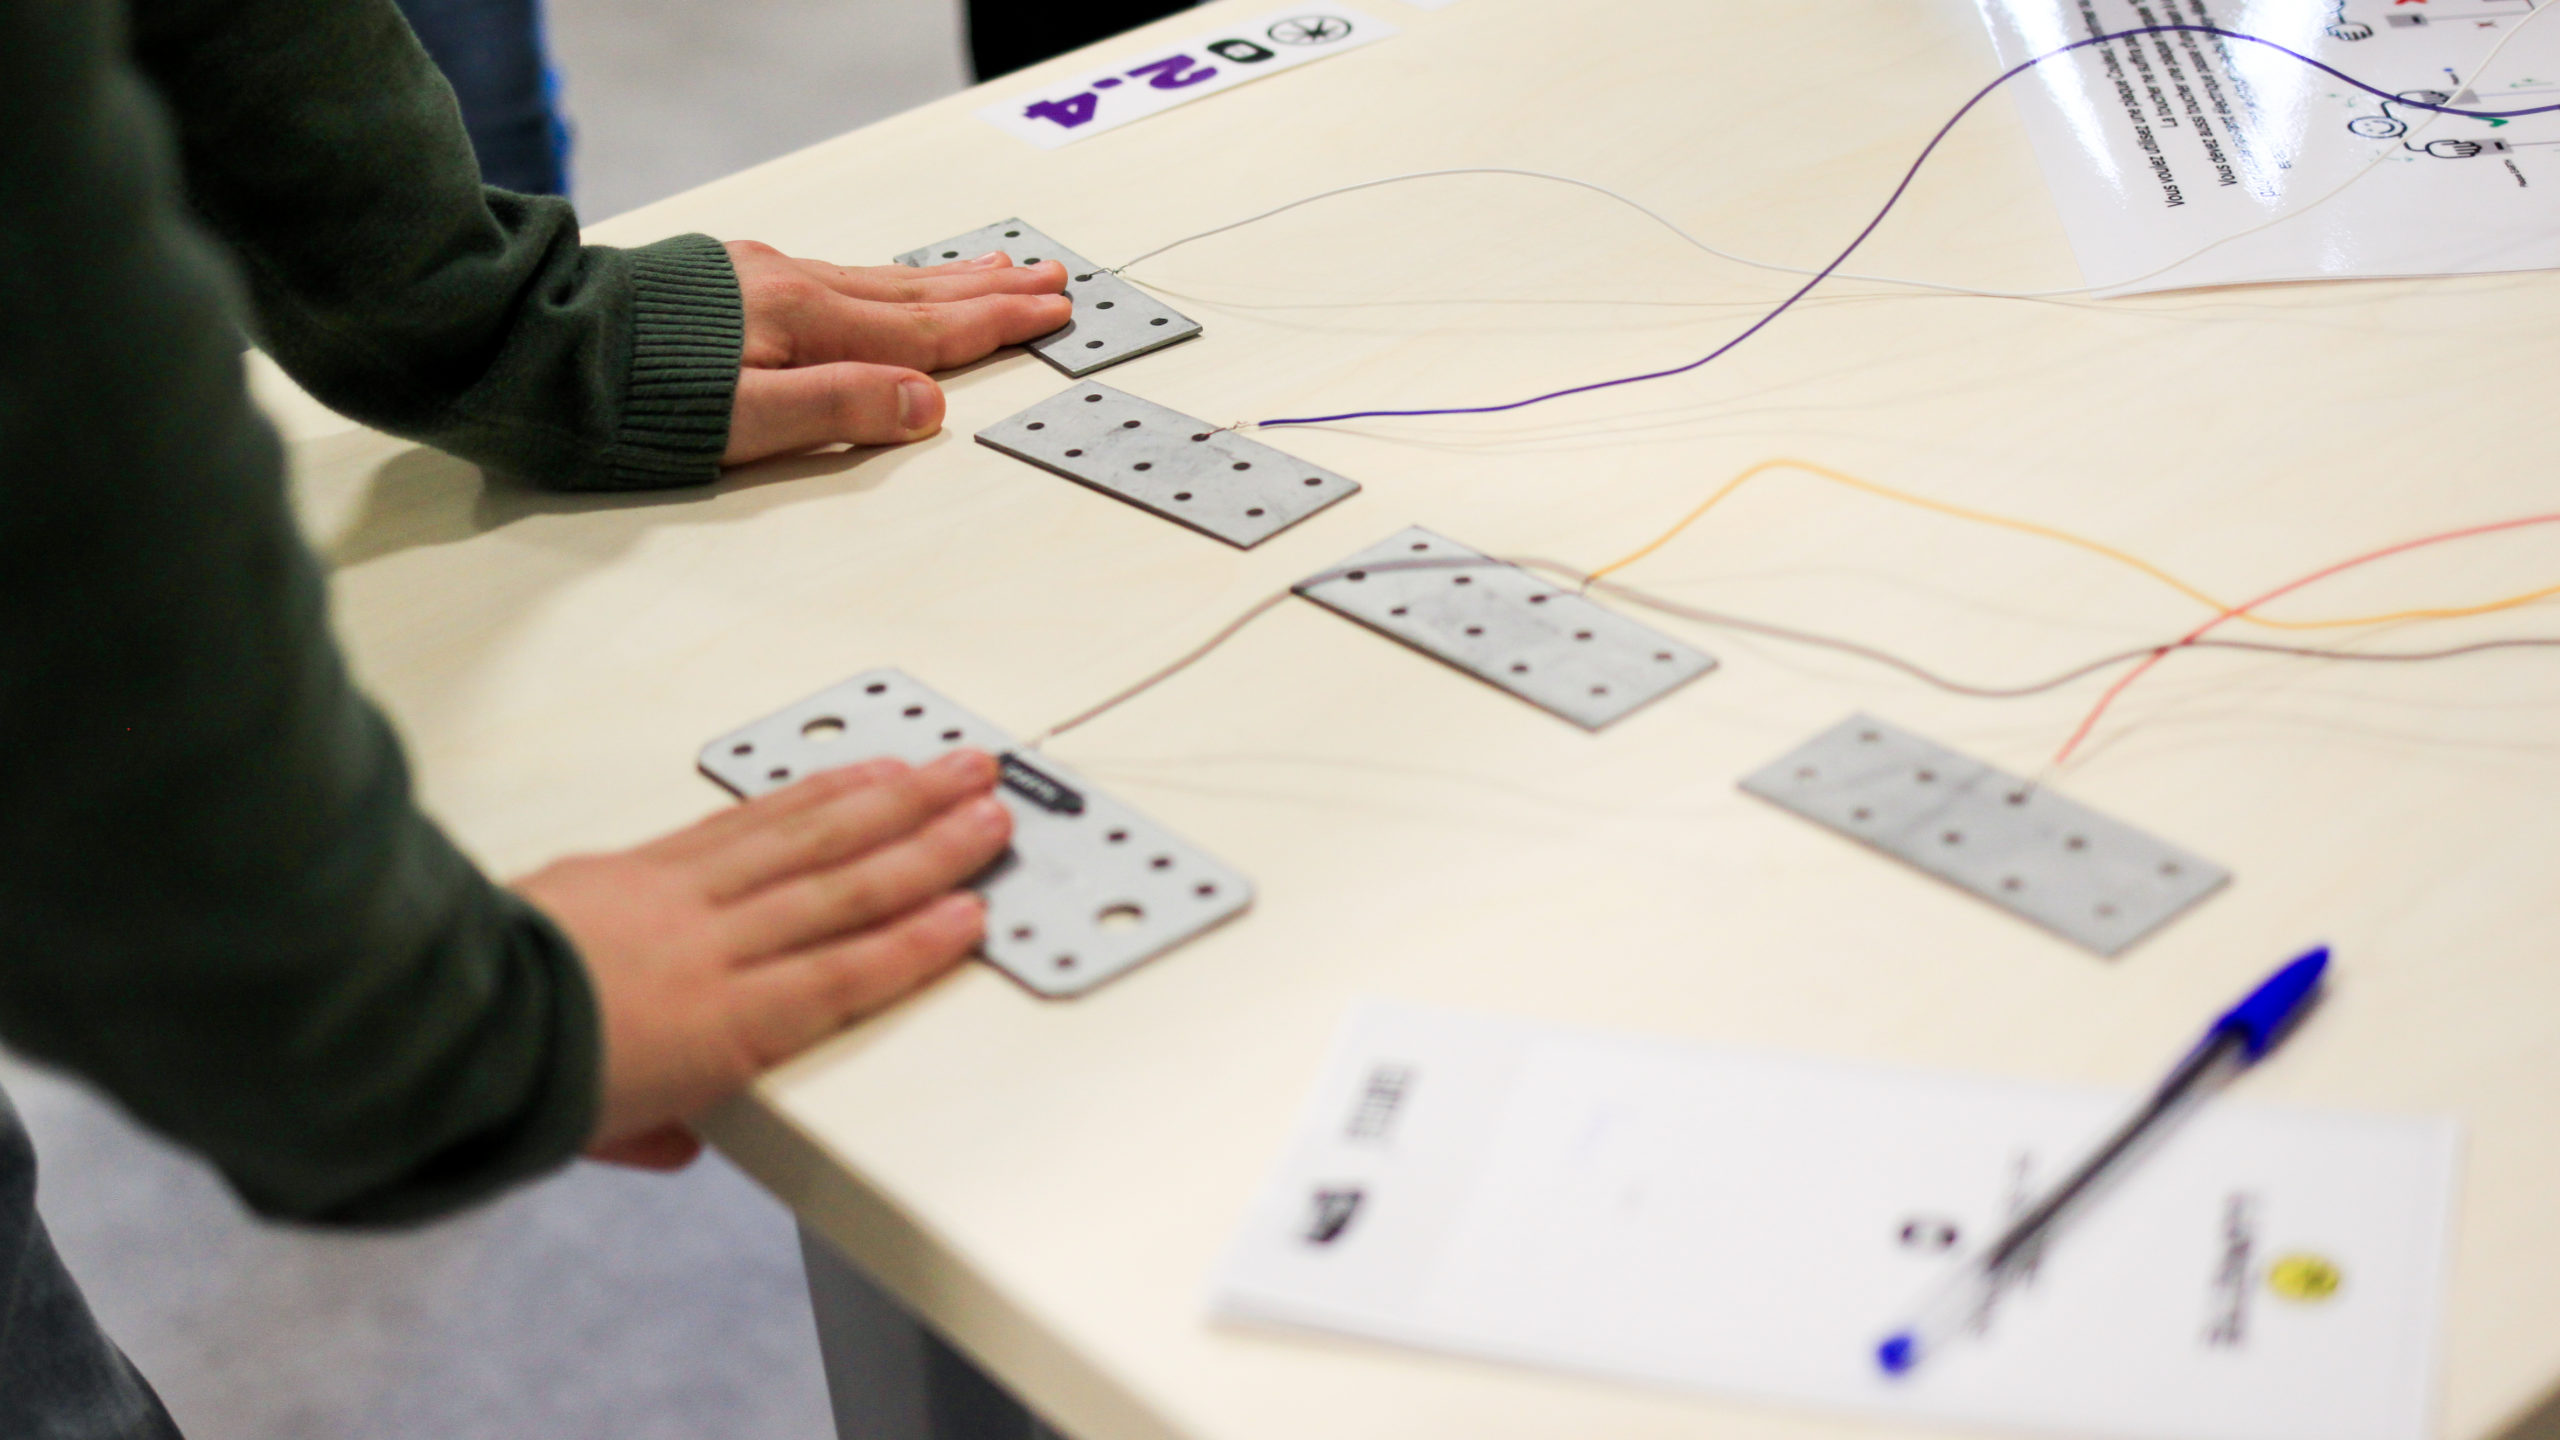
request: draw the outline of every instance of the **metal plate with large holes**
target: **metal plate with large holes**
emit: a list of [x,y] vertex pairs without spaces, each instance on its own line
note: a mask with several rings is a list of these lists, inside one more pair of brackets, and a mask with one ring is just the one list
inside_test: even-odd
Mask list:
[[2230,872],[2056,793],[1862,714],[1850,718],[1741,782],[1743,790],[1885,852],[2106,957],[2115,955],[2227,883]]
[[1421,527],[1413,527],[1296,585],[1296,593],[1478,677],[1588,729],[1597,730],[1715,667],[1715,657],[1610,610],[1517,566],[1492,559]]
[[1067,327],[1027,343],[1026,347],[1071,377],[1080,377],[1199,335],[1203,327],[1142,290],[1099,267],[1015,218],[897,256],[897,264],[918,267],[945,264],[1001,250],[1023,266],[1054,259],[1067,266],[1072,317]]
[[1238,546],[1250,546],[1361,489],[1355,481],[1228,430],[1100,384],[1088,381],[977,433],[978,442]]
[[971,883],[989,905],[984,953],[991,963],[1042,996],[1078,995],[1242,912],[1254,894],[1245,877],[1047,758],[1011,753],[1012,737],[894,669],[867,672],[711,743],[699,755],[702,771],[743,798],[764,794],[809,774],[884,756],[921,764],[955,748],[976,748],[1002,757],[1006,778],[998,793],[1015,818],[1013,846],[1007,857]]

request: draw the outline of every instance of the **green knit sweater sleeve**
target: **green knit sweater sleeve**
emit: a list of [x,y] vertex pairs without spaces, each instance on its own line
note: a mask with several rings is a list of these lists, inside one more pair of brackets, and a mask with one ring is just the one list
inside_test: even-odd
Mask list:
[[[227,258],[182,204],[166,112],[128,61],[120,11],[108,0],[0,3],[0,457],[0,1037],[21,1052],[86,1075],[147,1123],[213,1159],[250,1203],[272,1214],[341,1221],[400,1221],[456,1207],[574,1156],[596,1117],[601,1054],[596,1001],[571,943],[542,916],[482,876],[414,805],[395,736],[352,686],[328,633],[325,585],[288,508],[279,443],[248,400],[236,336],[237,284]],[[358,336],[362,301],[315,306],[291,331],[334,357],[318,369],[442,424],[509,436],[528,423],[490,396],[485,419],[473,403],[510,341],[446,345],[442,363],[481,380],[404,392]],[[611,269],[667,309],[629,322],[690,334],[710,263],[673,250],[536,268],[523,304],[595,307],[594,274]],[[653,462],[704,445],[681,418],[703,398],[681,368],[635,379],[654,399],[610,407],[616,443]],[[404,241],[337,232],[366,265],[424,263]],[[279,53],[231,78],[243,89],[301,84],[299,62]],[[494,224],[476,232],[494,278],[514,246]],[[669,283],[629,281],[659,265]]]
[[725,445],[744,332],[738,286],[725,252],[709,237],[693,234],[630,250],[581,245],[568,203],[484,188],[450,91],[389,0],[131,0],[135,60],[172,109],[189,201],[239,261],[253,303],[256,340],[314,396],[347,416],[544,486],[585,489],[649,488],[710,482]]

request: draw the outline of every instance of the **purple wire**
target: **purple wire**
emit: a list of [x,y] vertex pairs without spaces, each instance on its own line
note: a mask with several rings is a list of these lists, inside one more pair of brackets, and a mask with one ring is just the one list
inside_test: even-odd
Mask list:
[[1255,422],[1259,428],[1312,425],[1370,418],[1400,418],[1501,413],[1576,395],[1677,376],[1705,366],[1749,340],[1832,276],[1888,217],[1936,149],[1972,110],[2007,82],[2038,65],[2080,49],[2146,35],[2192,33],[2243,41],[2272,49],[2369,94],[2408,108],[2473,119],[2508,119],[2560,111],[2560,103],[2503,111],[2468,110],[2406,98],[2383,90],[2278,42],[2209,25],[2164,24],[2144,26],[2088,37],[2025,60],[1989,82],[1946,121],[1924,147],[1878,212],[1839,254],[1769,312],[1739,334],[1697,360],[1671,368],[1567,388],[1508,403],[1469,407],[1358,411],[1322,416],[1280,418]]

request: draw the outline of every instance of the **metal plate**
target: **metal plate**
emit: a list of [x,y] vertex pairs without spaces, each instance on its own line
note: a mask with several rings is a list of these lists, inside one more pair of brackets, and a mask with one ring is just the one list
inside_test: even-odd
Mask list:
[[982,444],[1246,549],[1361,489],[1355,481],[1234,432],[1094,382],[1068,390],[976,434]]
[[1044,755],[1012,753],[1012,737],[892,668],[865,673],[711,743],[698,758],[703,772],[743,798],[768,793],[812,773],[885,756],[920,764],[958,747],[981,749],[1004,759],[1007,778],[998,793],[1016,823],[1011,852],[971,883],[989,905],[984,957],[1028,988],[1049,998],[1078,995],[1242,912],[1254,894],[1248,879],[1150,819],[1096,789]]
[[2114,956],[2229,882],[2229,871],[2055,793],[1868,716],[1857,714],[1740,783],[1742,789],[1911,864],[2103,956]]
[[1579,725],[1596,731],[1716,666],[1714,657],[1513,565],[1489,557],[1420,527],[1412,527],[1295,586],[1296,593],[1489,682]]
[[1068,268],[1072,318],[1065,328],[1029,342],[1026,347],[1070,377],[1080,377],[1200,335],[1201,325],[1116,275],[1111,274],[1018,219],[1004,221],[895,257],[898,264],[917,267],[944,264],[1001,250],[1022,265],[1057,259]]

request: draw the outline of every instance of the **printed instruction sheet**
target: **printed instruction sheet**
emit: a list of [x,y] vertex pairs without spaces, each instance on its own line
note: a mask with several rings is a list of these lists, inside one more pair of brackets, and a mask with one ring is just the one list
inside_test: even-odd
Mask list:
[[2203,24],[2275,41],[2400,98],[2375,97],[2267,46],[2188,32],[2114,41],[2042,63],[2009,83],[2088,282],[2121,293],[2268,280],[2490,272],[2560,266],[2560,114],[2483,121],[2410,108],[2407,99],[2501,112],[2560,102],[2560,18],[2532,18],[2554,0],[2182,0],[1998,0],[1977,0],[2003,69],[2081,39],[2153,24]]
[[2153,1440],[2418,1440],[2432,1429],[2437,1333],[2457,1144],[2451,1123],[2271,1108],[2223,1096],[2209,1103],[2053,1239],[2029,1276],[2003,1292],[1983,1333],[1958,1340],[1900,1381],[1880,1374],[1874,1349],[1953,1268],[2120,1119],[2132,1098],[1556,1029],[1523,1021],[1374,1003],[1357,1011],[1342,1033],[1288,1153],[1253,1209],[1213,1288],[1221,1319],[1332,1331],[1487,1359],[1941,1421]]

